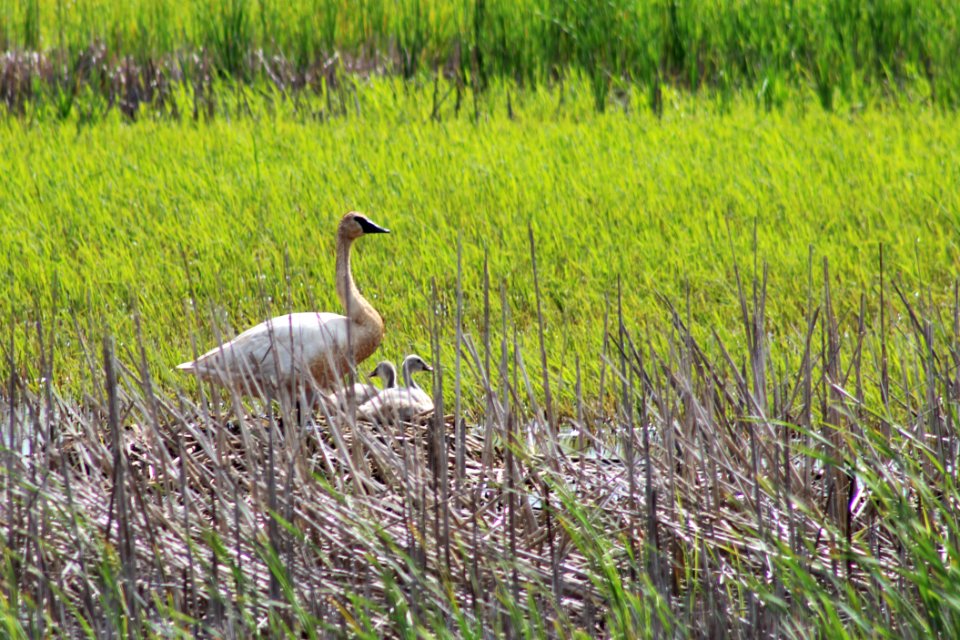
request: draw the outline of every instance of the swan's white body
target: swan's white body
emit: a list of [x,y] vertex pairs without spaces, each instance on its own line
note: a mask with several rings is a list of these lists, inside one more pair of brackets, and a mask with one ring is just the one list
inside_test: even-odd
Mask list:
[[414,371],[433,371],[419,356],[411,355],[405,358],[402,367],[405,386],[388,388],[382,391],[370,400],[359,406],[357,410],[358,416],[371,421],[386,420],[395,420],[408,421],[417,416],[431,411],[435,408],[432,398],[414,382],[412,375]]
[[341,219],[337,232],[336,265],[336,289],[347,315],[324,312],[300,312],[272,318],[245,331],[232,340],[207,352],[194,361],[180,364],[177,368],[192,373],[200,378],[221,384],[244,394],[290,401],[305,401],[307,406],[312,406],[318,390],[335,390],[351,367],[363,361],[375,351],[384,336],[382,318],[356,288],[350,268],[350,249],[354,240],[366,234],[388,232],[357,213],[349,212]]
[[239,384],[243,392],[249,395],[265,396],[268,391],[279,392],[309,387],[310,383],[318,384],[310,371],[319,365],[345,374],[348,349],[348,317],[333,313],[300,312],[272,318],[245,331],[232,340],[203,354],[196,361],[180,364],[177,368],[224,385]]

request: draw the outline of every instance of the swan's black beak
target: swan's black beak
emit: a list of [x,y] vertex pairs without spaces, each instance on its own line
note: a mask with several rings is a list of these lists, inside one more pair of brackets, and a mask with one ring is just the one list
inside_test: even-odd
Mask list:
[[389,230],[380,226],[365,218],[359,217],[357,220],[364,234],[385,233],[389,233]]
[[433,367],[431,365],[424,363],[423,364],[424,371],[431,372],[433,371]]
[[374,369],[369,375],[369,377],[378,377],[379,375],[378,369]]

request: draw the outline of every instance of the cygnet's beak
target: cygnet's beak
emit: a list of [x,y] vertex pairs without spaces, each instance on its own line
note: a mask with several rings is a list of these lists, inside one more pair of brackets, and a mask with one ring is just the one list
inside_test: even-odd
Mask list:
[[365,218],[360,218],[358,221],[364,234],[385,233],[389,233],[389,230],[380,226]]
[[431,372],[433,371],[433,367],[428,364],[424,362],[423,365],[424,371]]

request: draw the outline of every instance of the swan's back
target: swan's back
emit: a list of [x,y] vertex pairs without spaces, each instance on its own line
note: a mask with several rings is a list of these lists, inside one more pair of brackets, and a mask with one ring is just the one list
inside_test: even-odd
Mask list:
[[[312,373],[316,383],[322,387],[332,384],[329,373],[339,370],[336,380],[347,370],[347,317],[333,313],[300,312],[276,317],[261,323],[245,331],[232,340],[207,352],[194,361],[181,364],[178,369],[194,372],[201,378],[227,384],[235,382],[274,387],[285,387],[305,381],[307,373]],[[349,336],[354,343],[363,336]],[[316,376],[317,370],[324,375]]]

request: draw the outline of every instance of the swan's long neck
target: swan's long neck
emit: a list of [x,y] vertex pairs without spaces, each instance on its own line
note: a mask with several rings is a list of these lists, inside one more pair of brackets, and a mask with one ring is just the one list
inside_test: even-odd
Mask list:
[[421,389],[413,378],[411,368],[413,362],[405,360],[402,366],[402,370],[404,381],[405,387],[413,389]]
[[386,367],[382,374],[384,388],[391,388],[396,386],[396,379],[397,375],[396,370],[392,365],[387,367]]
[[379,315],[372,306],[362,295],[356,286],[351,272],[350,256],[352,240],[343,236],[339,236],[336,253],[336,287],[338,295],[344,307],[347,317],[361,325],[382,326],[382,321]]

